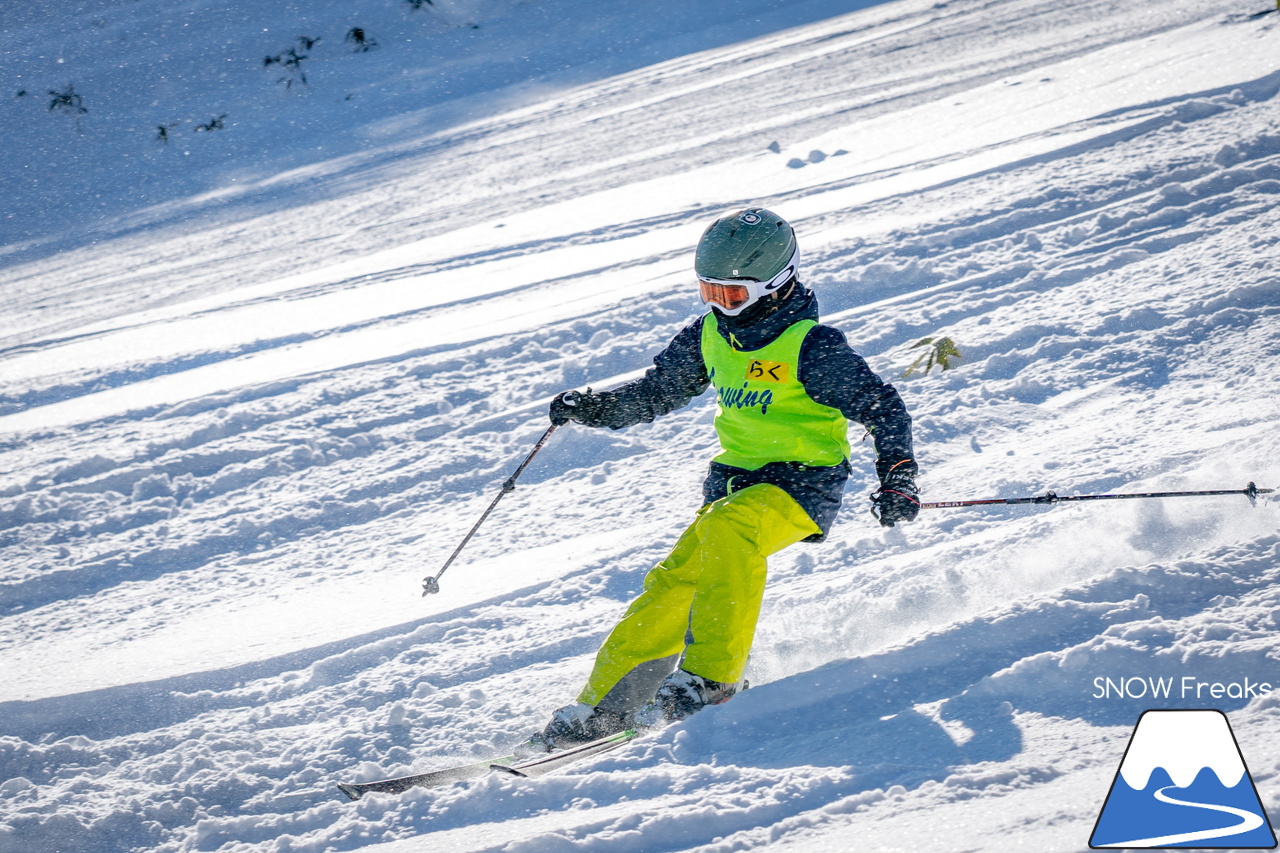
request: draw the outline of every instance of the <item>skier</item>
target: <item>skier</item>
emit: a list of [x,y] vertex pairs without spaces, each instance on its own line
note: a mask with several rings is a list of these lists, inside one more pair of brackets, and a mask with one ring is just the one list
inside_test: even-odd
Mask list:
[[836,328],[818,324],[817,298],[799,279],[799,249],[793,226],[768,209],[748,208],[717,218],[701,236],[694,258],[701,299],[711,309],[677,333],[643,377],[607,392],[565,392],[552,399],[549,414],[552,422],[620,429],[670,413],[714,385],[719,403],[715,424],[721,447],[704,482],[704,504],[667,557],[647,574],[642,590],[600,648],[590,676],[576,703],[557,710],[548,724],[525,745],[525,751],[552,750],[603,737],[633,726],[685,718],[704,706],[728,700],[741,686],[763,595],[767,557],[799,541],[822,541],[836,517],[850,470],[849,420],[863,425],[874,440],[880,486],[872,497],[873,510],[883,527],[914,519],[919,507],[910,418],[897,391],[874,374]]

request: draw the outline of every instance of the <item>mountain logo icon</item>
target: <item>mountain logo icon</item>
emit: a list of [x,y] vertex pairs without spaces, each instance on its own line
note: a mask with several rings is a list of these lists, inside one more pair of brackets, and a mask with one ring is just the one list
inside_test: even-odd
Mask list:
[[1140,717],[1098,818],[1089,844],[1090,848],[1193,848],[1272,849],[1278,844],[1229,723],[1224,713],[1214,710],[1148,710]]

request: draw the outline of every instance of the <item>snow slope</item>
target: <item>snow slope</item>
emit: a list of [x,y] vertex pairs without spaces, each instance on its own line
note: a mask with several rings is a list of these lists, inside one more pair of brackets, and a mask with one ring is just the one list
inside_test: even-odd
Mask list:
[[[3,21],[0,61],[27,94],[0,101],[0,159],[15,185],[0,203],[0,554],[0,851],[622,851],[1083,850],[1134,723],[1146,707],[1214,707],[1227,712],[1265,807],[1280,799],[1280,543],[1276,503],[1239,497],[927,512],[913,525],[883,531],[863,512],[874,474],[862,448],[834,536],[775,557],[745,695],[594,762],[532,784],[504,777],[349,804],[332,783],[438,767],[503,751],[576,694],[600,640],[694,511],[713,440],[710,400],[623,433],[561,429],[428,599],[418,594],[545,428],[546,400],[565,387],[606,387],[636,373],[699,308],[690,291],[692,245],[715,213],[747,202],[768,205],[794,222],[826,317],[902,392],[914,416],[926,499],[1271,486],[1280,482],[1274,359],[1280,349],[1280,26],[1243,0],[892,3],[660,2],[613,10],[579,0],[343,4],[36,2]],[[958,369],[899,380],[922,336],[951,336],[965,355]],[[303,83],[260,57],[318,35]],[[377,48],[361,53],[343,39],[358,14]],[[71,83],[89,112],[45,109]],[[225,127],[197,132],[193,125],[226,113]]]

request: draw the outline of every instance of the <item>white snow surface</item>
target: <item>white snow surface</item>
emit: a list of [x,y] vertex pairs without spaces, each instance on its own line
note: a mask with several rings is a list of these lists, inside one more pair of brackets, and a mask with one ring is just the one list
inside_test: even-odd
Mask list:
[[[498,0],[251,2],[247,0],[29,0],[0,12],[0,167],[0,651],[0,850],[111,853],[366,851],[1083,851],[1136,720],[1145,708],[1215,708],[1227,713],[1264,804],[1276,814],[1280,782],[1280,506],[1239,496],[924,511],[915,523],[882,530],[864,510],[874,479],[870,441],[855,444],[854,472],[834,534],[775,557],[745,694],[595,760],[537,781],[500,777],[348,803],[333,786],[499,755],[577,695],[601,639],[693,514],[713,442],[711,395],[659,421],[618,432],[560,429],[427,599],[419,580],[436,572],[546,427],[546,402],[565,387],[608,387],[636,374],[699,308],[692,285],[692,246],[715,214],[750,203],[768,206],[794,222],[825,317],[901,392],[912,411],[925,500],[1260,487],[1280,484],[1280,12],[1256,17],[1268,0],[858,2]],[[956,369],[902,378],[922,337],[950,336],[964,354]]]

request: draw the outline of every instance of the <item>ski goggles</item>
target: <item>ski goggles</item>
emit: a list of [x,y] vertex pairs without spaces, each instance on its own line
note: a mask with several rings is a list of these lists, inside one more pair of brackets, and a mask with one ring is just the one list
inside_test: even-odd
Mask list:
[[699,288],[702,303],[717,306],[727,316],[736,316],[764,297],[771,294],[788,283],[795,277],[798,266],[798,250],[787,265],[777,274],[766,282],[752,279],[717,279],[699,276]]

